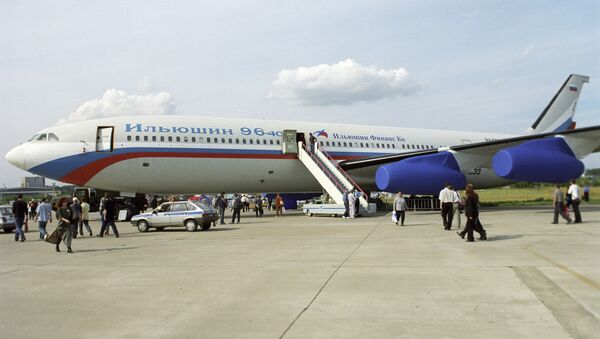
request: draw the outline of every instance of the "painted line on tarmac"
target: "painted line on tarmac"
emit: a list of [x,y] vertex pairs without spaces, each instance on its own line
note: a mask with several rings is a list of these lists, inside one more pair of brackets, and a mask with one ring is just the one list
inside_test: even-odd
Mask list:
[[387,221],[386,217],[388,214],[385,215],[379,223],[376,224],[373,228],[352,251],[335,269],[314,296],[311,300],[294,319],[281,335],[279,338],[281,339],[285,337],[288,332],[299,319],[312,305],[335,275],[345,264],[359,249],[366,241],[371,235],[383,222]]
[[553,281],[535,267],[511,267],[515,273],[535,295],[542,304],[544,304],[566,331],[575,338],[592,338],[597,336],[600,331],[600,321],[592,314],[570,296]]
[[533,249],[532,246],[533,246],[540,242],[537,242],[524,247],[525,250],[534,255],[550,263],[554,266],[570,274],[580,281],[586,284],[596,290],[600,292],[600,283],[594,280],[589,278],[582,274],[575,271],[564,265],[559,263],[548,257],[541,254]]

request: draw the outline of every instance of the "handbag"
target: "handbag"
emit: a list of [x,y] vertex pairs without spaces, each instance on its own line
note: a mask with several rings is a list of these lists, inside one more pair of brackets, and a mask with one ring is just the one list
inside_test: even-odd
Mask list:
[[59,243],[61,239],[61,235],[59,230],[57,227],[53,232],[45,237],[44,240],[49,243],[53,244],[57,244]]
[[392,221],[396,223],[398,222],[398,220],[397,216],[396,211],[393,211],[392,216]]

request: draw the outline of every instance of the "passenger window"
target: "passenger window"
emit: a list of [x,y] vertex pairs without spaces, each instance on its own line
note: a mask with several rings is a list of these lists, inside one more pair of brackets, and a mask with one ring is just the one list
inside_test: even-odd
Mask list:
[[131,141],[131,135],[128,135],[127,137],[127,141]]
[[[214,143],[218,143],[218,138],[215,137],[214,139]],[[209,139],[210,139],[210,138],[209,137]]]
[[184,136],[183,140],[185,141],[183,142],[188,142],[188,137],[186,136]]
[[363,148],[364,146],[364,144],[362,143],[360,143],[360,147]]
[[379,148],[380,148],[380,147],[379,143],[376,143],[376,147]]
[[267,145],[267,140],[265,139],[263,139],[263,144],[266,145]]
[[249,143],[252,144],[253,144],[253,139],[249,139]]
[[168,142],[172,142],[173,138],[172,140],[172,136],[168,136]]
[[226,143],[226,139],[224,138],[222,138],[221,141],[222,143]]
[[195,137],[191,137],[191,142],[195,143],[196,142],[196,138]]
[[243,144],[246,144],[246,139],[244,139],[246,138],[242,139]]
[[280,140],[279,139],[276,141],[277,145],[280,145]]
[[148,136],[146,136],[148,135],[144,136],[144,141],[148,141]]
[[404,148],[405,150],[405,145],[404,144],[401,145],[403,150]]
[[395,144],[392,144],[392,148],[396,149],[395,148]]
[[325,142],[326,146],[330,146],[329,141],[327,141]]
[[260,145],[260,139],[257,139],[256,142],[257,145]]
[[181,139],[178,135],[176,138],[176,142],[180,142],[181,140]]
[[320,141],[320,145],[323,146],[324,145],[323,141]]
[[156,136],[152,136],[152,141],[155,142],[157,141],[157,137]]
[[140,141],[140,136],[138,135],[136,135],[135,138],[136,141]]
[[236,144],[239,144],[239,140],[237,137],[235,140]]
[[186,204],[187,203],[175,203],[172,208],[171,211],[172,212],[174,212],[187,211]]
[[272,139],[270,141],[269,139],[270,145],[271,145],[275,144],[274,143]]
[[164,142],[165,139],[164,136],[160,136],[160,141],[163,142]]
[[232,142],[232,138],[229,138],[228,141],[231,145]]
[[347,147],[347,146],[346,142],[343,142],[343,146],[346,147]]
[[51,141],[57,141],[60,139],[53,133],[49,133],[48,136],[48,140]]
[[204,138],[203,137],[199,137],[198,140],[199,143],[203,143],[204,142]]

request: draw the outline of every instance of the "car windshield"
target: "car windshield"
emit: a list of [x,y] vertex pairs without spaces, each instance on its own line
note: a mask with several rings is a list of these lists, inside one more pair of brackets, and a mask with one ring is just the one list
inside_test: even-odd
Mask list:
[[12,209],[9,207],[0,207],[0,214],[5,215],[12,215]]

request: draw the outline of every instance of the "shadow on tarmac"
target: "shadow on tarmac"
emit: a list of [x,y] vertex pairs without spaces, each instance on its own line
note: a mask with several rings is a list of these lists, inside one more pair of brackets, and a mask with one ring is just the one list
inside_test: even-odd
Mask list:
[[114,248],[96,249],[90,249],[74,250],[75,253],[79,253],[96,252],[110,252],[114,251],[127,250],[136,249],[139,247],[118,247]]

